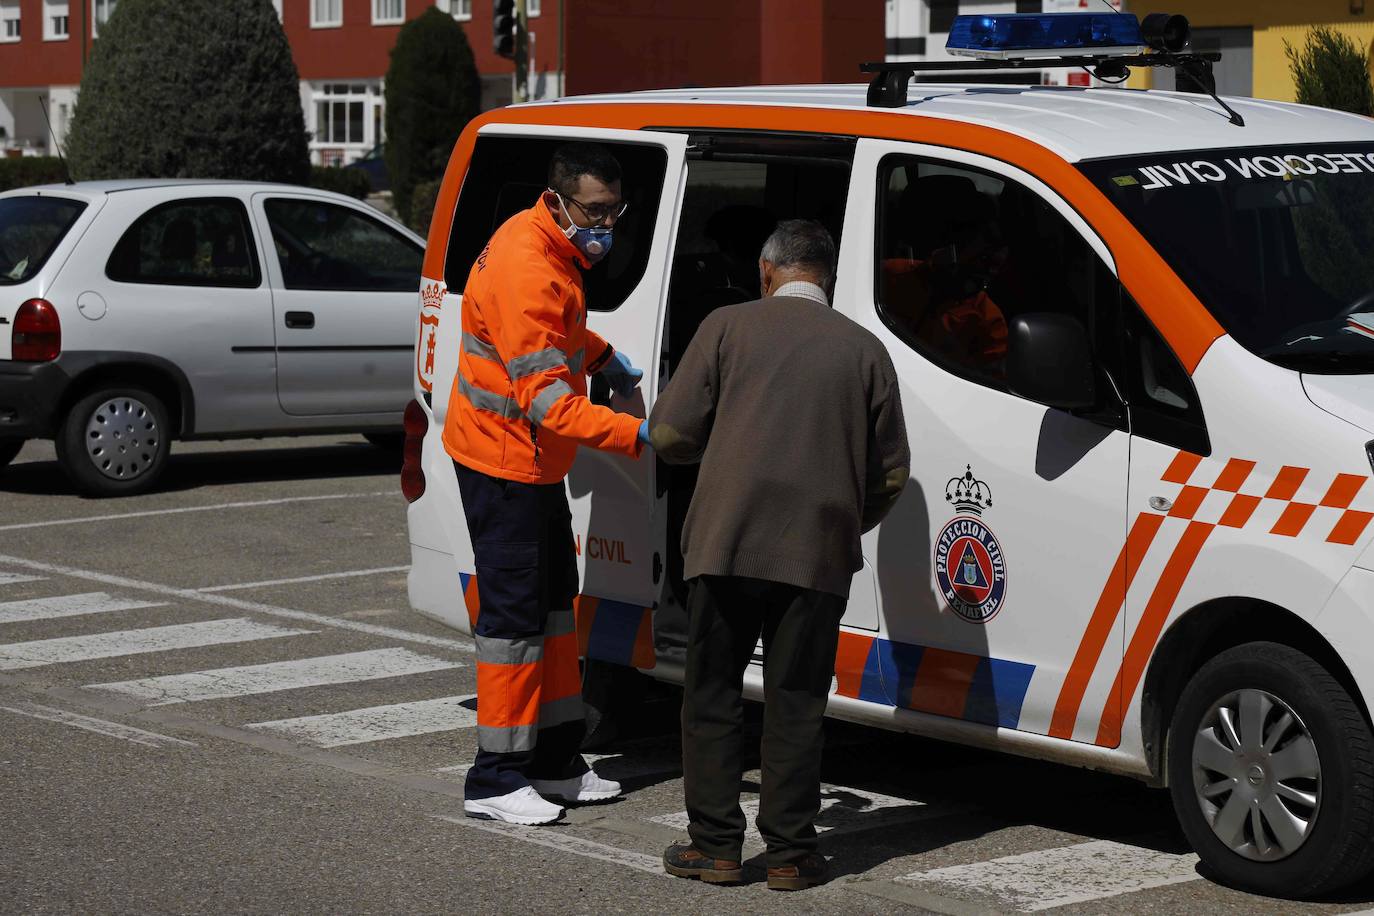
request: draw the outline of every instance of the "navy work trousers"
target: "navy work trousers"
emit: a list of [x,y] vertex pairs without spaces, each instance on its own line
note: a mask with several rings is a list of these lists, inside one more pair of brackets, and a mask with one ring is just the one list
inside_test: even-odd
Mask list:
[[571,517],[564,484],[532,485],[493,477],[454,463],[474,553],[480,606],[474,632],[477,649],[478,754],[466,780],[465,797],[472,799],[500,796],[527,786],[532,779],[563,779],[583,774],[588,768],[578,751],[585,730],[573,602],[579,590]]

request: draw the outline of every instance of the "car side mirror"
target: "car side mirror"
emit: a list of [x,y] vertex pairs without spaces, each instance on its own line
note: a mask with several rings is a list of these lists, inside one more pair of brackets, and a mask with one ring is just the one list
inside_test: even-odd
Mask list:
[[1081,322],[1071,316],[1043,312],[1018,315],[1010,322],[1007,367],[1008,389],[1014,394],[1056,408],[1068,411],[1089,409],[1096,406],[1095,371],[1088,335]]

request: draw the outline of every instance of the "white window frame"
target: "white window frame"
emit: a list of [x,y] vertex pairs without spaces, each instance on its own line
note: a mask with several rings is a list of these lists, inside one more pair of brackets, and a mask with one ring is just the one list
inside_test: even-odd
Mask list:
[[[44,0],[43,7],[43,41],[64,41],[70,38],[70,4],[64,0],[60,2],[53,0]],[[59,18],[62,22],[64,31],[58,32],[56,26]]]
[[[0,43],[10,43],[22,40],[22,8],[19,0],[0,0]],[[15,34],[11,36],[7,34],[11,22],[15,24]]]
[[540,16],[542,12],[541,0],[526,0],[527,4],[526,14],[527,18],[536,18]]
[[93,38],[98,37],[99,29],[102,22],[100,11],[104,10],[104,22],[108,22],[109,16],[113,14],[114,9],[117,5],[117,0],[91,0],[91,34]]
[[[343,0],[310,0],[310,24],[312,28],[335,28],[343,26]],[[332,19],[324,19],[319,16],[323,4],[334,11],[336,17]]]
[[[405,0],[372,0],[372,26],[404,24],[405,20]],[[393,4],[399,7],[399,13],[388,17],[384,12],[384,7]]]
[[472,17],[472,0],[435,0],[435,5],[441,11],[449,14],[457,21],[470,21]]

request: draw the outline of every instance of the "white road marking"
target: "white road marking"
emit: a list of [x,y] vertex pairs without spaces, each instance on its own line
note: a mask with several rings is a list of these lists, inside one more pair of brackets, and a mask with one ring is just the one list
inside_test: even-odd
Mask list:
[[357,577],[396,572],[407,571],[410,567],[406,565],[316,575],[254,582],[222,585],[197,589],[199,593],[210,593],[319,581],[332,579]]
[[228,698],[379,679],[464,667],[462,663],[428,657],[403,648],[382,649],[245,666],[239,666],[127,681],[85,685],[90,689],[110,691],[148,700],[154,706]]
[[307,623],[364,633],[375,636],[471,653],[475,645],[469,640],[432,636],[395,628],[370,624],[229,597],[224,595],[203,593],[192,589],[183,589],[152,582],[105,574],[93,571],[0,555],[0,564],[7,564],[132,590],[139,590],[181,599],[196,601]]
[[60,519],[35,522],[0,525],[0,531],[6,531],[91,523],[95,522],[240,508],[249,508],[303,502],[387,496],[395,497],[396,493],[389,490],[354,494],[332,494],[225,503],[208,505],[151,510],[67,519]]
[[150,747],[180,746],[197,747],[196,743],[151,732],[114,722],[85,716],[38,704],[28,703],[20,707],[0,706],[5,711],[33,718],[57,723]]
[[1121,895],[1200,879],[1195,869],[1199,857],[1193,854],[1173,854],[1102,840],[915,873],[896,879],[901,882],[995,898],[1001,906],[1025,913]]
[[662,862],[658,857],[623,849],[574,836],[565,831],[543,827],[528,827],[494,821],[436,815],[435,818],[468,828],[505,836],[518,841],[613,864],[665,877]]
[[288,735],[318,747],[329,748],[474,727],[477,722],[475,707],[475,695],[464,695],[359,709],[339,713],[295,718],[251,724],[244,727]]
[[36,599],[0,603],[0,623],[24,622],[134,609],[166,606],[162,603],[116,598],[104,592],[94,592]]
[[[906,820],[947,815],[953,810],[949,805],[932,806],[920,801],[889,796],[850,787],[821,784],[821,808],[815,822],[817,831],[821,833],[833,831],[844,833],[873,827],[896,820]],[[759,797],[755,796],[741,800],[741,807],[747,818],[746,841],[762,846],[763,842],[756,825],[760,804]],[[685,831],[690,823],[688,813],[683,811],[651,818],[654,822]]]
[[16,643],[0,644],[0,670],[11,670],[139,654],[309,634],[317,631],[284,628],[244,618],[234,618],[140,629],[118,631]]
[[43,581],[45,577],[16,573],[0,572],[0,586],[37,581]]

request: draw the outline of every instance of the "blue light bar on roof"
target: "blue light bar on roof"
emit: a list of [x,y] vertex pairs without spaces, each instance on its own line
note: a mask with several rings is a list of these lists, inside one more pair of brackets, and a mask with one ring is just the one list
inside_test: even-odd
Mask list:
[[945,48],[949,54],[987,59],[1048,58],[1090,55],[1130,55],[1143,53],[1145,45],[1138,19],[1134,15],[1118,13],[1062,13],[1044,14],[965,15],[956,17]]

